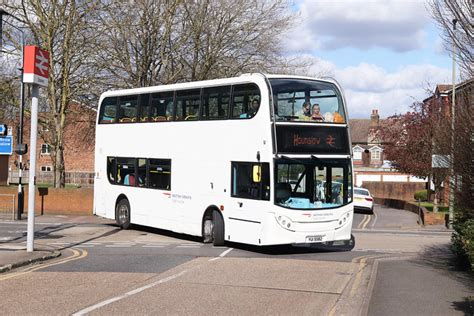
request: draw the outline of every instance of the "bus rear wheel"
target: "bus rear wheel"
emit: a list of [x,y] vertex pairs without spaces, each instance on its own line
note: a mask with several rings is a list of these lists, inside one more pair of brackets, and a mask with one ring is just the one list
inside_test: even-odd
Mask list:
[[131,223],[130,224],[131,214],[129,201],[125,198],[123,198],[117,203],[116,210],[116,221],[117,225],[123,229],[127,229],[129,228]]

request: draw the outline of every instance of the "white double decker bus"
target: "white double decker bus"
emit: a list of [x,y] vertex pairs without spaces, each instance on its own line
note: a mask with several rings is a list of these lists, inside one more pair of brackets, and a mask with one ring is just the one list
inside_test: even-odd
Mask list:
[[[101,95],[96,128],[94,214],[114,220],[125,230],[133,223],[203,237],[203,241],[221,245],[226,241],[258,245],[329,243],[336,241],[350,241],[353,216],[352,191],[352,165],[347,117],[343,95],[336,82],[305,77],[255,74],[247,74],[240,77],[107,92]],[[311,105],[309,112],[304,110],[306,105]]]

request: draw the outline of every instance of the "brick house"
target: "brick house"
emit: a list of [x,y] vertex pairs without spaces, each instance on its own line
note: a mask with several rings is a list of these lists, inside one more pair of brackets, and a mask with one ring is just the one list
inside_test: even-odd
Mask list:
[[[472,129],[473,97],[474,79],[469,79],[456,85],[455,123],[455,136],[457,139],[460,132]],[[452,102],[453,88],[452,84],[438,84],[433,95],[422,101],[427,105],[430,111],[436,111],[442,114],[447,120],[451,120],[452,114]],[[463,156],[463,152],[469,156],[469,151],[459,150],[455,148],[454,163],[455,174],[461,175],[463,180],[469,178],[469,166],[464,165],[466,161],[470,161],[471,157]],[[449,176],[447,176],[443,184],[444,189],[441,197],[441,201],[449,201],[450,188],[449,185]],[[473,146],[471,137],[471,144],[468,144],[470,136],[459,137],[462,140],[460,145],[467,149]],[[455,188],[461,188],[463,184],[459,181],[455,181]],[[472,178],[467,180],[467,188]],[[472,176],[472,163],[470,175]],[[459,142],[454,141],[457,145]]]
[[381,137],[380,130],[385,120],[381,120],[377,109],[373,109],[371,114],[370,119],[350,119],[349,122],[353,154],[354,174],[354,185],[361,186],[370,189],[371,193],[378,197],[394,198],[405,200],[411,200],[415,191],[423,189],[425,186],[426,180],[418,178],[408,174],[401,173],[393,169],[388,161],[384,161],[384,143]]
[[377,109],[373,109],[370,119],[350,119],[349,121],[353,154],[355,168],[360,167],[369,167],[378,168],[383,166],[383,145],[380,136],[380,126],[381,122]]
[[[65,164],[66,178],[76,176],[75,174],[89,174],[94,172],[94,143],[96,110],[75,104],[69,107],[69,111],[66,115],[66,126],[64,130],[64,160]],[[44,181],[49,182],[53,176],[53,158],[51,145],[47,141],[52,132],[39,123],[36,153],[37,177],[47,179]],[[9,159],[10,183],[16,183],[17,179],[19,164],[19,155],[13,153]],[[29,145],[30,135],[30,119],[25,116],[23,131],[23,142]],[[14,143],[17,139],[18,119],[9,124],[13,130]],[[30,152],[22,156],[23,162],[24,170],[29,170],[29,158]],[[41,112],[39,115],[41,121]],[[28,181],[25,178],[23,182]]]

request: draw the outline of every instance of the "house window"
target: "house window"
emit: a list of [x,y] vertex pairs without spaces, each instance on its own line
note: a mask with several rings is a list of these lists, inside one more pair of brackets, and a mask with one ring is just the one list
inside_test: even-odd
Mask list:
[[356,160],[362,160],[362,149],[358,148],[354,149],[353,150],[353,159]]
[[381,151],[379,150],[373,150],[375,151],[371,151],[371,159],[374,160],[380,160],[381,158]]
[[49,155],[50,153],[50,151],[51,147],[47,144],[42,144],[41,150],[41,154],[44,155]]
[[52,171],[52,167],[50,166],[41,166],[41,171],[44,172],[50,172]]

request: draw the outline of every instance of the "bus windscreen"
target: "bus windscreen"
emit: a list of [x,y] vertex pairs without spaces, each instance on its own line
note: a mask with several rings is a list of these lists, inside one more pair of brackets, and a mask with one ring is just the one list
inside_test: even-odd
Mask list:
[[276,121],[298,121],[328,123],[346,123],[346,117],[342,100],[341,94],[335,85],[331,83],[312,80],[296,79],[270,79],[270,83],[272,88],[275,111]]

